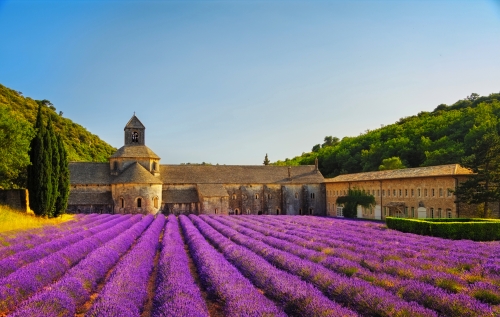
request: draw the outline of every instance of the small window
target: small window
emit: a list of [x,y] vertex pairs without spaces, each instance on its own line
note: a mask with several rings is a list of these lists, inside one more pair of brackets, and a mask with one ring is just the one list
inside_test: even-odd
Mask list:
[[311,193],[310,195],[311,199],[315,199],[315,193]]
[[153,161],[152,166],[152,170],[155,171],[156,171],[156,163],[157,162]]
[[309,208],[309,215],[313,215],[313,208]]
[[280,210],[278,207],[276,210],[276,215],[280,215]]
[[427,197],[427,189],[424,189],[424,196]]
[[232,196],[232,200],[236,200],[236,196],[234,193]]
[[421,189],[419,188],[417,189],[418,195],[418,197],[421,197]]
[[158,197],[155,197],[154,196],[153,201],[154,208],[158,208]]
[[442,218],[442,212],[441,208],[438,208],[438,218]]
[[251,213],[250,209],[247,209],[247,214],[250,215]]
[[268,194],[268,199],[271,199],[271,194]]
[[402,197],[402,191],[403,190],[399,189],[399,197]]
[[336,213],[337,217],[343,217],[343,207],[337,207]]
[[302,209],[300,207],[299,211],[299,215],[302,215]]
[[132,142],[134,143],[138,143],[139,137],[138,132],[134,131],[132,134]]
[[441,188],[439,188],[439,197],[443,197],[443,189]]
[[121,208],[124,208],[124,200],[122,197],[121,200],[120,198]]
[[408,197],[408,191],[409,190],[405,189],[405,197]]
[[431,190],[432,197],[436,196],[435,195],[435,189],[434,188],[432,189]]
[[116,161],[114,161],[113,166],[114,171],[118,171],[118,162]]
[[137,200],[137,207],[140,208],[141,208],[142,204],[142,200],[143,199],[139,198]]
[[239,213],[239,209],[235,209],[235,215],[238,215]]
[[411,189],[411,197],[414,197],[414,189]]
[[393,197],[394,197],[398,196],[396,195],[396,191],[394,188],[393,193]]
[[257,200],[259,198],[258,194],[255,194],[255,199]]
[[430,208],[430,217],[433,218],[434,218],[434,208]]

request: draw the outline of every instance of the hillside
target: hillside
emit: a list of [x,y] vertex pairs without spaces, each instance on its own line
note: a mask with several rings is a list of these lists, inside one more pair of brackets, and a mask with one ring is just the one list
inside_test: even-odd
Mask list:
[[345,137],[341,140],[330,137],[322,146],[318,144],[313,147],[313,151],[293,158],[275,162],[273,165],[300,165],[313,164],[317,156],[320,170],[325,177],[333,177],[340,174],[373,171],[378,170],[384,159],[399,158],[405,167],[415,167],[459,163],[464,156],[472,154],[472,149],[477,139],[484,135],[485,131],[493,131],[497,134],[500,129],[500,93],[495,93],[482,97],[474,94],[451,105],[440,104],[433,112],[421,112],[416,115],[404,118],[393,124],[369,131],[356,137]]
[[[19,92],[8,88],[0,84],[0,149],[0,188],[14,188],[25,187],[26,177],[26,167],[29,163],[28,153],[30,142],[34,134],[33,126],[36,118],[38,107],[37,101],[23,95]],[[44,120],[48,120],[49,115],[52,119],[54,130],[61,135],[70,161],[82,161],[105,162],[116,149],[71,120],[63,117],[61,113],[56,113],[56,109],[49,101],[43,100],[44,105],[42,109]]]

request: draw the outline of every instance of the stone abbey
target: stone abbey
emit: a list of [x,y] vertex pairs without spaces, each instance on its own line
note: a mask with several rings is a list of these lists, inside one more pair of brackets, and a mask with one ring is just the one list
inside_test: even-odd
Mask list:
[[160,164],[160,158],[145,144],[145,127],[134,114],[124,128],[124,146],[117,150],[109,159],[109,163],[72,162],[69,165],[71,186],[67,212],[78,213],[132,213],[155,214],[160,212],[166,214],[251,214],[326,215],[326,201],[324,185],[324,178],[316,166],[302,166],[286,167],[282,166],[200,165],[174,165]]

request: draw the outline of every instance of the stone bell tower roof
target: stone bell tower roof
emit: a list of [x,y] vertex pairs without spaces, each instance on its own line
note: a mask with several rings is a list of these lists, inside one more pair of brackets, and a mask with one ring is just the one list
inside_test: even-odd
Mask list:
[[145,127],[140,120],[136,117],[135,112],[134,114],[130,120],[129,120],[124,129],[124,130],[129,129],[145,129]]

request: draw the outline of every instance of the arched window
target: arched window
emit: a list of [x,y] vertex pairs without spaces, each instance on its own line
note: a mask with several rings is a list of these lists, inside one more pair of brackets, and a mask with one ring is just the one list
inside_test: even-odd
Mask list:
[[236,200],[236,194],[233,194],[232,197],[233,200]]
[[309,214],[312,215],[313,213],[313,208],[309,208]]
[[122,198],[120,198],[121,208],[124,208],[124,199]]
[[155,171],[156,169],[156,163],[157,162],[153,161],[152,166],[152,170]]
[[153,201],[154,208],[158,208],[158,197],[155,197],[154,196]]
[[139,137],[138,132],[134,131],[133,133],[132,131],[132,142],[134,143],[138,143],[138,141]]
[[239,210],[237,209],[235,209],[235,215],[238,215],[239,214]]
[[276,210],[276,214],[279,215],[280,214],[280,210],[278,207]]
[[255,199],[258,199],[258,194],[255,194]]
[[250,209],[247,209],[247,214],[250,215],[251,213]]
[[143,199],[139,198],[137,200],[137,207],[140,208],[141,208],[142,204],[142,200]]

